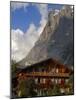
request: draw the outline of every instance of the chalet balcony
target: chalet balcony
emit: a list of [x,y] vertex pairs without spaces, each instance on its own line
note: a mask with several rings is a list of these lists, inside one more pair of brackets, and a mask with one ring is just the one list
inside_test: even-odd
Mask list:
[[58,73],[46,72],[31,72],[29,73],[28,73],[23,74],[27,77],[43,77],[47,78],[48,77],[52,77],[65,78],[69,78],[69,73]]

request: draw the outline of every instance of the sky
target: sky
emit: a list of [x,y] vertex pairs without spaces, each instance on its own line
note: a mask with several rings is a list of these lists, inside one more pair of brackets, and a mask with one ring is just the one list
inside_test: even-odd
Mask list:
[[15,2],[11,2],[10,18],[11,20],[10,19],[11,25],[11,51],[12,59],[18,62],[19,61],[23,59],[23,58],[27,56],[27,55],[33,47],[34,46],[36,41],[37,41],[45,26],[47,22],[48,18],[48,11],[56,9],[58,10],[62,8],[63,5],[55,4],[46,4],[30,3]]

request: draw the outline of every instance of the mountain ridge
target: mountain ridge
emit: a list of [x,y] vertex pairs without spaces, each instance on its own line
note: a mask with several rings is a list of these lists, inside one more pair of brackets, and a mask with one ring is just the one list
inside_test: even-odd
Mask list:
[[55,16],[55,11],[51,11],[48,16],[48,21],[43,31],[38,40],[35,44],[35,46],[34,46],[26,57],[27,58],[22,59],[19,63],[20,66],[25,66],[37,63],[46,59],[51,58],[56,59],[65,64],[70,65],[72,66],[73,64],[73,32],[74,34],[73,30],[74,26],[73,27],[74,23],[74,20],[73,15],[74,15],[70,6],[64,6]]

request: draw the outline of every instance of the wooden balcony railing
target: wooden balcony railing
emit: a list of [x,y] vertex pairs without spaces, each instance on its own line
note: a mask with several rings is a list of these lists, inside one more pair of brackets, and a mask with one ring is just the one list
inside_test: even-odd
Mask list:
[[28,73],[23,74],[27,77],[65,77],[63,78],[69,77],[69,73],[54,73],[48,72],[50,73],[44,72],[32,72]]

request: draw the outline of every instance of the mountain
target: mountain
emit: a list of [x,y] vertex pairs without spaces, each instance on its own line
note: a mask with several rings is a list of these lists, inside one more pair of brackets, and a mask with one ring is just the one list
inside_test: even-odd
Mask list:
[[19,62],[20,67],[21,66],[25,66],[37,63],[46,59],[51,58],[56,59],[64,64],[66,64],[72,66],[73,66],[73,53],[74,49],[73,51],[74,46],[73,48],[74,42],[73,44],[74,24],[74,19],[73,8],[71,6],[67,6],[67,5],[65,6],[60,10],[59,11],[57,10],[50,11],[48,17],[48,21],[43,31],[38,40],[35,44],[35,45],[31,50],[27,56],[28,57],[26,57]]

